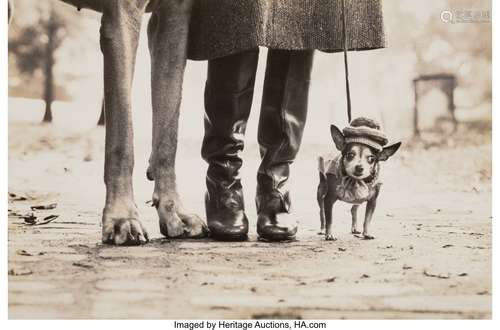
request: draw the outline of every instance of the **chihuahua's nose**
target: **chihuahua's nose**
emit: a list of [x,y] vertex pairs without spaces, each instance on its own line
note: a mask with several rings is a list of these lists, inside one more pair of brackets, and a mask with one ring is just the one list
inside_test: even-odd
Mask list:
[[355,174],[357,175],[361,175],[363,173],[363,169],[362,165],[356,165],[355,168]]

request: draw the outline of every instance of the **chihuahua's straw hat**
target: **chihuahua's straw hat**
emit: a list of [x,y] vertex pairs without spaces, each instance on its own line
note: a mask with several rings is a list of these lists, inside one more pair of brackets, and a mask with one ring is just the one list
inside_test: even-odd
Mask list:
[[358,143],[366,145],[375,149],[381,151],[386,144],[388,143],[388,139],[385,133],[381,131],[379,123],[372,119],[367,118],[363,117],[359,117],[351,121],[350,125],[343,129],[343,133],[345,137],[345,143]]

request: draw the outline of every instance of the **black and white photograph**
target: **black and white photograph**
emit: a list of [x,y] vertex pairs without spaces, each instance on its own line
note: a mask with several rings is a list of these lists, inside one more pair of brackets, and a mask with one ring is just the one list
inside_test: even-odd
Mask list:
[[173,329],[335,329],[330,320],[492,320],[493,308],[492,113],[492,16],[492,0],[6,0],[2,2],[4,40],[2,132],[5,138],[4,174],[4,247],[5,319],[15,320],[167,320]]

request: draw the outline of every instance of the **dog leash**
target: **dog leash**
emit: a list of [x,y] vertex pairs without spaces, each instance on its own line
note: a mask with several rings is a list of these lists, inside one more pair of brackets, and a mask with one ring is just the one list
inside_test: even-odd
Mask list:
[[343,35],[343,49],[344,59],[345,79],[346,89],[347,107],[347,111],[348,123],[350,123],[352,118],[351,99],[350,94],[349,73],[348,69],[347,40],[347,32],[346,19],[345,0],[342,0],[342,13]]

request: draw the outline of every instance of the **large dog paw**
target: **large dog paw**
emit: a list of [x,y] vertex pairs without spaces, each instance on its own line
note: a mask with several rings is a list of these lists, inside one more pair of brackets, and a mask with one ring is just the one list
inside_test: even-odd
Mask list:
[[160,231],[165,237],[172,238],[202,238],[208,236],[208,226],[196,215],[186,213],[180,210],[180,208],[177,202],[171,199],[164,201],[158,198],[153,198],[153,203],[157,210],[159,218]]
[[149,239],[148,234],[142,225],[140,221],[134,218],[112,218],[106,217],[103,219],[102,236],[102,242],[106,244],[123,245],[138,245],[146,243]]

